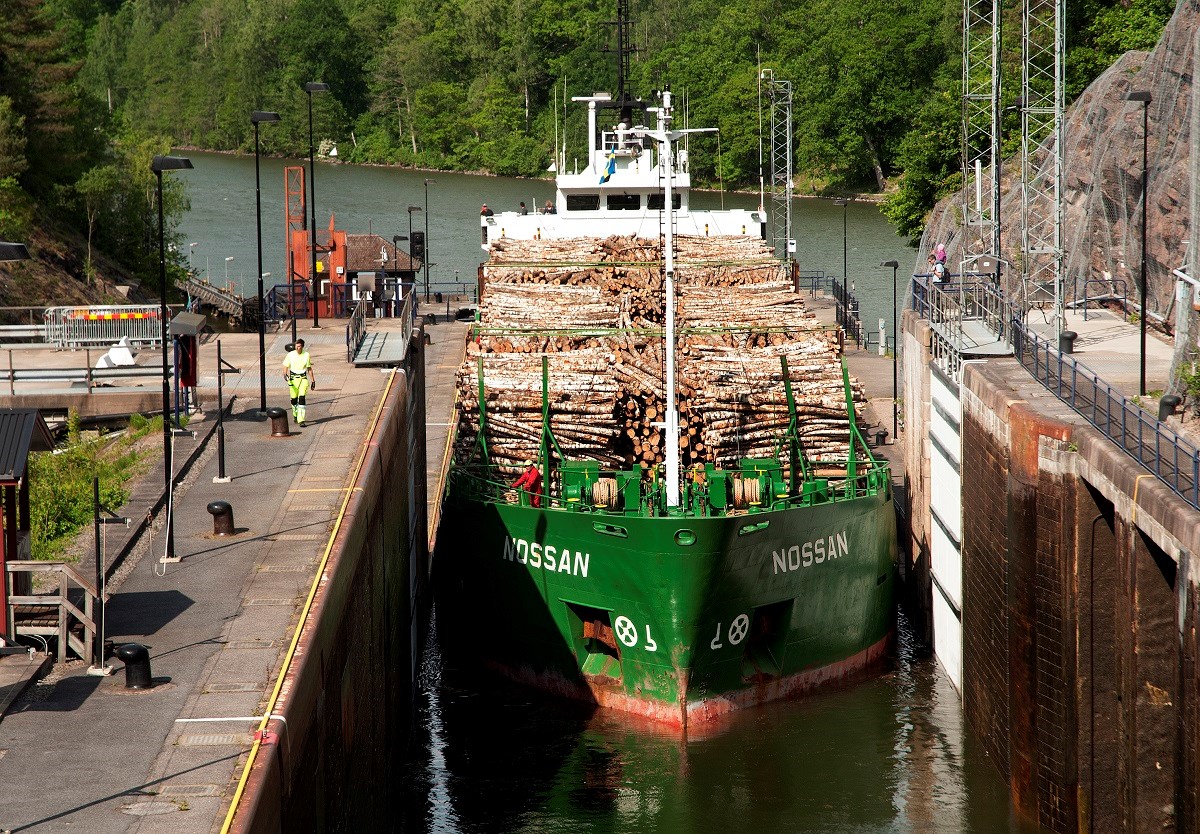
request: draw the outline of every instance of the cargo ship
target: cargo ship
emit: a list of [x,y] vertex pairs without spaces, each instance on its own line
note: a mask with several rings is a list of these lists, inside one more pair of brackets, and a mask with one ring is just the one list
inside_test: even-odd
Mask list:
[[[840,330],[822,326],[806,308],[787,266],[763,240],[765,216],[759,210],[692,211],[685,131],[674,130],[670,91],[647,108],[621,94],[589,97],[588,165],[566,174],[560,162],[554,212],[481,214],[482,245],[489,258],[480,269],[480,308],[457,379],[457,417],[434,570],[439,632],[444,648],[477,659],[515,681],[686,729],[718,720],[736,709],[794,695],[860,673],[884,660],[892,633],[896,528],[888,465],[874,458],[857,423],[862,391],[845,369]],[[614,129],[597,131],[599,113],[616,111]],[[636,121],[649,112],[654,127]]]

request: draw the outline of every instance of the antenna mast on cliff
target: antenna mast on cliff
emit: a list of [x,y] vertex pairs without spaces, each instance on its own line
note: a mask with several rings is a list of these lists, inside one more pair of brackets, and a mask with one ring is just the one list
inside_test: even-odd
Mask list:
[[962,198],[963,238],[959,253],[960,272],[984,255],[999,256],[999,194],[1000,128],[999,124],[1001,83],[999,57],[1001,34],[1000,0],[963,0],[963,87],[961,152],[963,181]]
[[1063,219],[1062,190],[1063,168],[1063,110],[1065,74],[1064,0],[1023,0],[1022,31],[1022,93],[1018,103],[1021,113],[1021,173],[1022,220],[1021,297],[1026,306],[1053,302],[1055,334],[1060,333],[1065,325]]

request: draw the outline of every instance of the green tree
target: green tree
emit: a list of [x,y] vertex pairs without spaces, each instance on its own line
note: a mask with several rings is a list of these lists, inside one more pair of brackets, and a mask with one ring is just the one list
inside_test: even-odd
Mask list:
[[75,184],[74,189],[83,203],[87,224],[87,256],[85,269],[88,283],[91,284],[93,279],[92,252],[94,231],[99,217],[112,203],[118,191],[120,175],[116,167],[110,164],[104,164],[92,168],[85,172]]

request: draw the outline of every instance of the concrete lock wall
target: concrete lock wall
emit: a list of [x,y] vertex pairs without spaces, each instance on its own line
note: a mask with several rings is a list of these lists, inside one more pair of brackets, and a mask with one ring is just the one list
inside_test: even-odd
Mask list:
[[409,734],[411,710],[428,596],[425,592],[428,569],[425,487],[425,437],[423,347],[414,338],[406,367],[397,373],[383,406],[344,518],[334,540],[327,568],[276,709],[287,721],[271,723],[278,736],[261,747],[236,816],[234,830],[259,833],[310,830],[375,830],[389,815],[386,790],[379,790],[380,775],[398,772]]
[[[1196,665],[1197,571],[1190,556],[1200,544],[1200,515],[1037,383],[1010,358],[964,365],[962,385],[962,483],[968,485],[962,520],[962,693],[966,718],[982,746],[1010,784],[1016,813],[1052,831],[1200,831],[1196,794],[1200,765],[1196,740],[1200,709],[1200,681]],[[922,479],[910,478],[915,515],[928,497],[918,494]]]

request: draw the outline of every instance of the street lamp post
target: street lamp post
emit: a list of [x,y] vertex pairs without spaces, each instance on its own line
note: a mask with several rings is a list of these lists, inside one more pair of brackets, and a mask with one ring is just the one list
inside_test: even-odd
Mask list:
[[163,171],[190,169],[194,167],[189,158],[157,155],[152,160],[151,168],[156,177],[158,206],[160,271],[160,331],[162,347],[162,408],[164,455],[164,480],[166,516],[165,525],[165,558],[174,559],[173,512],[173,468],[171,442],[170,406],[169,402],[170,380],[167,357],[168,335],[168,323],[165,238],[164,230],[163,187]]
[[899,344],[897,317],[897,272],[900,264],[896,259],[881,263],[881,267],[891,267],[893,271],[893,314],[892,318],[893,358],[893,442],[898,437],[898,372],[897,368]]
[[428,185],[435,181],[426,177],[424,181],[425,202],[424,209],[425,232],[423,245],[424,247],[422,262],[424,274],[424,289],[425,301],[428,302],[430,290],[429,283],[429,245],[428,222],[429,217],[428,206]]
[[228,289],[229,281],[229,263],[234,260],[234,256],[228,256],[224,259],[225,261],[225,279],[226,289]]
[[315,180],[314,161],[315,151],[313,137],[312,94],[316,92],[324,92],[329,90],[328,84],[320,82],[308,82],[304,84],[304,89],[308,95],[308,124],[310,148],[309,173],[311,199],[310,204],[311,228],[310,232],[312,281],[313,289],[313,329],[319,328],[319,314],[318,310],[320,285],[317,273],[315,191]]
[[265,413],[267,408],[266,391],[265,352],[265,312],[262,261],[260,172],[259,158],[260,154],[259,127],[260,122],[280,122],[280,114],[272,111],[251,111],[251,121],[254,127],[255,141],[256,216],[256,231],[258,266],[257,296],[258,300],[259,371],[260,381],[260,410]]
[[[409,237],[411,240],[412,234],[412,214],[415,212],[419,212],[423,211],[422,207],[410,205],[407,207],[409,228]],[[422,259],[423,265],[428,256],[426,254],[423,250],[422,255]],[[425,300],[428,302],[428,285],[426,284]],[[414,272],[414,288],[416,277]],[[411,253],[410,255],[410,267],[411,265]]]
[[[402,282],[399,277],[400,269],[398,258],[398,243],[401,241],[408,241],[408,237],[404,235],[394,235],[392,239],[394,249],[393,260],[396,265],[397,276],[396,281],[397,285],[396,290],[396,299],[398,303],[403,301],[403,291]],[[415,283],[414,285],[414,293],[415,291]]]
[[1150,91],[1131,91],[1124,96],[1125,100],[1142,103],[1143,127],[1142,136],[1143,142],[1141,196],[1141,246],[1139,292],[1140,297],[1139,376],[1139,392],[1142,397],[1147,394],[1146,377],[1147,281],[1147,259],[1146,255],[1147,227],[1146,222],[1147,210],[1148,172],[1147,147],[1148,133],[1148,104],[1153,100]]
[[849,301],[848,288],[847,227],[848,199],[838,198],[833,201],[834,205],[843,207],[843,266],[842,289],[842,324],[845,328],[849,323]]

